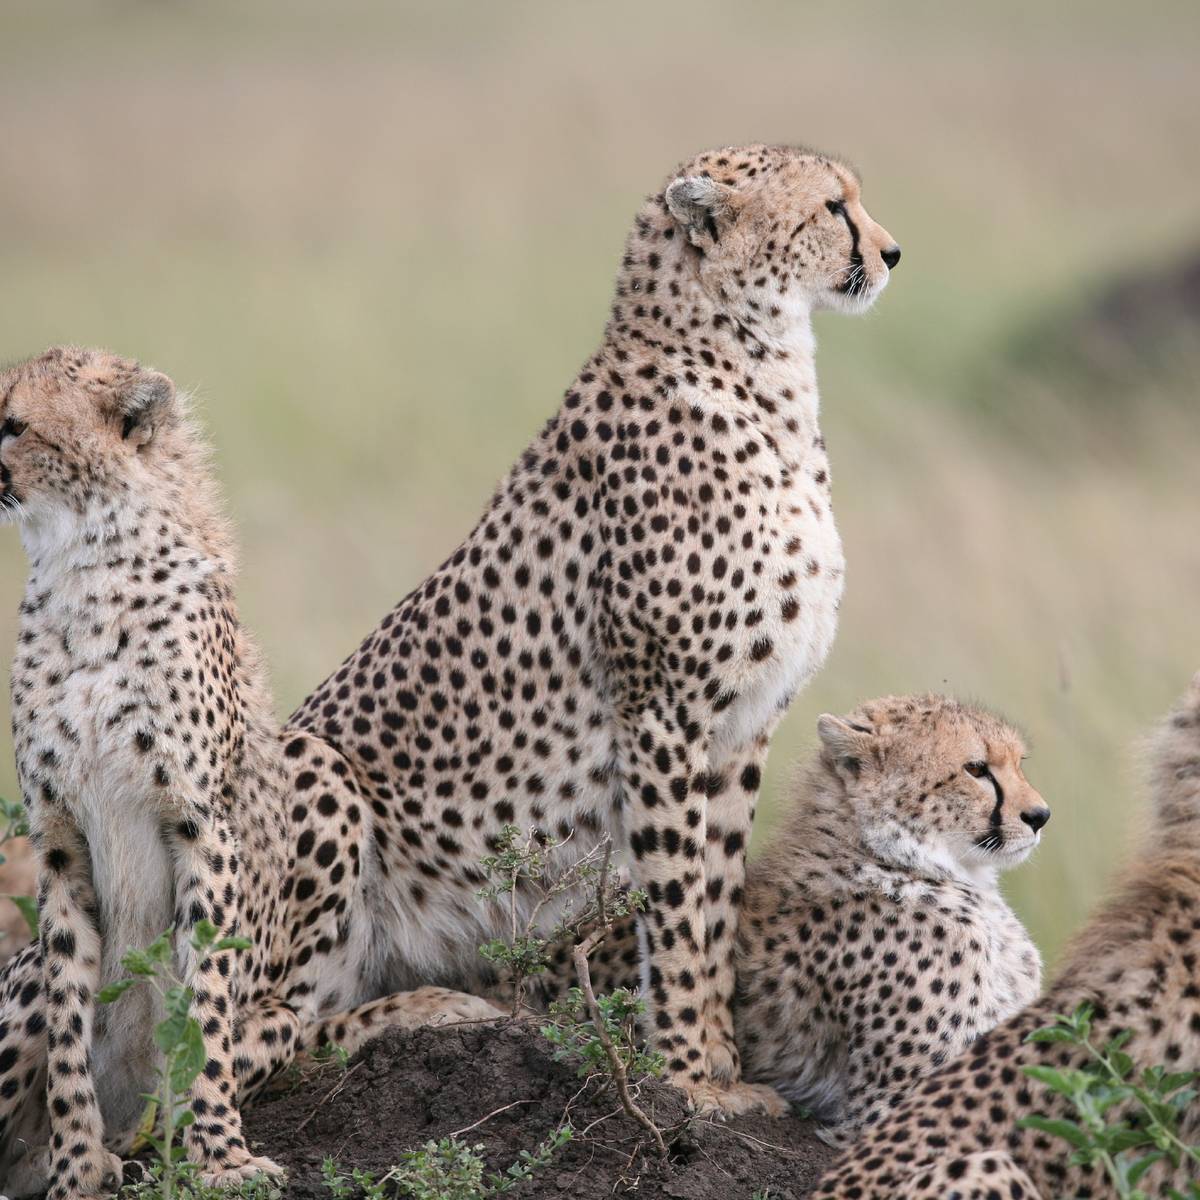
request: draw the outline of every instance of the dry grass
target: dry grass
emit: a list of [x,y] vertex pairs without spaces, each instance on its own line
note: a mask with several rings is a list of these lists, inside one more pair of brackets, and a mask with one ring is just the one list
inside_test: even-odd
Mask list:
[[[789,761],[807,744],[815,713],[889,690],[942,687],[994,703],[1027,727],[1036,748],[1029,770],[1056,810],[1045,848],[1010,891],[1050,952],[1081,916],[1137,822],[1130,746],[1200,663],[1194,613],[1200,586],[1196,409],[1136,384],[1110,432],[1083,406],[1052,422],[1048,398],[1005,375],[1020,437],[1001,436],[976,405],[1012,335],[1033,313],[1050,314],[1109,272],[1173,254],[1195,234],[1198,13],[1194,5],[1097,3],[814,7],[787,3],[431,4],[9,0],[0,16],[0,271],[0,354],[15,358],[59,340],[105,344],[155,363],[200,392],[244,545],[244,613],[267,647],[286,710],[466,531],[497,478],[547,414],[598,336],[626,223],[638,200],[676,160],[707,144],[750,139],[806,140],[849,154],[864,171],[868,205],[904,244],[905,260],[879,310],[865,321],[821,320],[823,395],[851,575],[841,635],[830,665],[790,716],[774,750],[763,829],[780,803]],[[0,645],[11,645],[24,565],[11,533],[0,544]],[[12,789],[11,747],[2,747],[0,789]]]

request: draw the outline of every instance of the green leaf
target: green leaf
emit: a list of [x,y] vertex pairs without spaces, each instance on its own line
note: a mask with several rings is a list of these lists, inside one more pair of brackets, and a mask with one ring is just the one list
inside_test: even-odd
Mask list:
[[215,925],[208,919],[201,919],[192,927],[191,936],[191,946],[198,951],[207,951],[217,939],[219,932]]
[[169,1055],[178,1047],[184,1044],[187,1034],[187,1024],[195,1020],[189,1015],[188,997],[185,989],[172,989],[167,996],[167,1017],[155,1027],[154,1036],[156,1044],[165,1055]]
[[1132,1058],[1127,1054],[1117,1049],[1109,1054],[1110,1061],[1113,1069],[1118,1076],[1123,1079],[1127,1078],[1133,1070],[1134,1066]]
[[212,947],[212,952],[232,951],[245,951],[250,949],[252,944],[250,940],[244,937],[236,936],[228,936],[217,941]]
[[1128,1166],[1125,1171],[1125,1180],[1131,1186],[1136,1185],[1149,1168],[1166,1156],[1161,1150],[1154,1150]]
[[[1069,1097],[1076,1095],[1080,1090],[1079,1084],[1065,1072],[1053,1068],[1040,1066],[1022,1066],[1023,1073],[1059,1094]],[[1073,1071],[1072,1075],[1079,1074]]]
[[1060,1027],[1050,1026],[1033,1031],[1024,1039],[1028,1043],[1048,1043],[1069,1042],[1074,1043],[1079,1040],[1077,1036],[1072,1030]]
[[146,951],[134,949],[126,953],[122,960],[122,965],[126,971],[133,975],[148,977],[157,974],[157,966]]
[[1029,1116],[1020,1119],[1017,1123],[1020,1128],[1034,1129],[1065,1140],[1078,1149],[1089,1145],[1089,1134],[1075,1122],[1065,1119],[1053,1119],[1036,1116]]
[[101,989],[97,997],[100,1003],[108,1004],[113,1002],[126,992],[140,983],[138,978],[126,978],[115,982]]
[[170,1074],[170,1085],[178,1095],[188,1092],[193,1082],[206,1065],[207,1057],[202,1030],[198,1021],[190,1018],[186,1024]]

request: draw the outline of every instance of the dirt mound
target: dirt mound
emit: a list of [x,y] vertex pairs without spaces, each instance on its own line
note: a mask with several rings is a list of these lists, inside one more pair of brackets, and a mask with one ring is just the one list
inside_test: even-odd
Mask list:
[[489,1170],[502,1171],[569,1120],[575,1136],[515,1194],[528,1198],[568,1196],[580,1200],[628,1192],[686,1200],[749,1199],[758,1191],[778,1200],[805,1197],[834,1154],[815,1137],[811,1121],[749,1117],[723,1122],[688,1118],[681,1093],[652,1080],[640,1088],[640,1103],[665,1132],[672,1151],[668,1161],[657,1158],[640,1128],[622,1114],[612,1093],[580,1080],[572,1065],[554,1061],[551,1047],[531,1024],[510,1022],[499,1025],[465,1025],[409,1031],[391,1030],[366,1047],[345,1069],[333,1065],[287,1092],[264,1099],[245,1112],[246,1138],[289,1170],[288,1200],[330,1200],[321,1180],[321,1160],[332,1156],[347,1175],[354,1166],[383,1174],[406,1151],[454,1133],[469,1145],[481,1144]]

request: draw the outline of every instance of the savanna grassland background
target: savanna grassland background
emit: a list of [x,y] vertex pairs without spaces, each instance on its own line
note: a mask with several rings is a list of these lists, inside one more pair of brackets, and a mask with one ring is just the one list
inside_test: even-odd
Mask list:
[[[823,674],[798,702],[776,740],[758,838],[766,837],[818,712],[884,692],[933,687],[987,700],[1023,724],[1033,743],[1028,772],[1055,809],[1044,847],[1008,889],[1050,956],[1081,918],[1140,826],[1135,744],[1200,664],[1200,408],[1200,9],[1193,3],[708,3],[429,3],[293,0],[5,0],[0,10],[0,358],[17,359],[60,340],[104,345],[152,362],[197,392],[244,548],[243,614],[267,649],[284,714],[455,544],[599,338],[626,227],[639,201],[679,160],[708,145],[755,140],[807,142],[846,155],[862,169],[867,207],[901,242],[905,256],[877,310],[865,319],[818,317],[823,409],[850,575],[838,644]],[[14,531],[0,536],[0,655],[10,651],[25,566]],[[0,742],[0,795],[14,791],[11,743]]]

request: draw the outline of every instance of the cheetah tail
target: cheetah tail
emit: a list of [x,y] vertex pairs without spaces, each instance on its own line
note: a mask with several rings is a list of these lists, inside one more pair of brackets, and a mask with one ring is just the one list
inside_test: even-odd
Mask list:
[[1182,834],[1200,836],[1200,673],[1196,673],[1179,704],[1162,725],[1150,745],[1151,783],[1154,812],[1155,833],[1159,839],[1174,839]]

